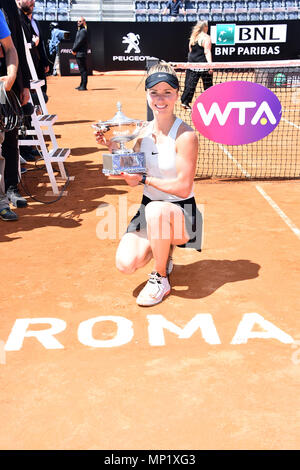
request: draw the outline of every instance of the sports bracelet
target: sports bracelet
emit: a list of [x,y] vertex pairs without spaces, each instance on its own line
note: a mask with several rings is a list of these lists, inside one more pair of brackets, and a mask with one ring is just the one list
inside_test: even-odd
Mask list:
[[142,178],[140,182],[142,184],[146,184],[146,177],[147,177],[145,173],[144,175],[143,173]]

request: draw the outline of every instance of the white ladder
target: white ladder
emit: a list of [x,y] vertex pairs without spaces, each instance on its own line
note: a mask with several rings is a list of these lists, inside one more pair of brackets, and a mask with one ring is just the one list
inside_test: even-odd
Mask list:
[[[42,114],[37,114],[37,108],[35,107],[31,117],[33,129],[29,129],[26,131],[26,135],[31,135],[34,139],[23,139],[20,137],[18,141],[19,145],[25,145],[29,146],[36,145],[40,146],[41,151],[45,164],[54,195],[60,194],[52,167],[52,163],[58,163],[60,174],[62,180],[67,180],[66,170],[65,172],[64,162],[70,153],[70,149],[64,148],[58,148],[58,146],[53,128],[53,125],[57,119],[57,115],[48,113],[44,97],[41,88],[45,81],[38,79],[30,51],[31,44],[26,42],[25,36],[23,32],[25,46],[26,56],[32,79],[30,82],[30,90],[35,90],[41,108]],[[52,147],[49,151],[47,147],[44,138],[45,135],[49,136],[51,141]],[[30,96],[30,101],[34,106],[31,94]]]

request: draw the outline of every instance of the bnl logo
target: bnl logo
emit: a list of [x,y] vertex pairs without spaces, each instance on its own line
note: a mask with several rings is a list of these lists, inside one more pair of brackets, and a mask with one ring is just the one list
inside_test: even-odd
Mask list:
[[235,24],[217,24],[216,28],[216,45],[234,45],[235,43]]
[[211,27],[211,32],[212,42],[220,46],[234,45],[238,43],[242,43],[246,44],[253,43],[282,43],[286,42],[287,34],[287,25],[285,24],[246,25],[226,24],[219,24]]

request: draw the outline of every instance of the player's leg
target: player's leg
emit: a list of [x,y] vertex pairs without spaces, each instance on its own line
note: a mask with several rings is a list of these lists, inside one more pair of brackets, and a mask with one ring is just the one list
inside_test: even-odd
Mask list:
[[146,216],[148,238],[153,255],[154,261],[154,270],[158,272],[161,276],[166,276],[166,269],[171,247],[175,245],[180,245],[185,243],[190,239],[186,231],[184,215],[182,209],[178,206],[169,202],[153,201],[147,205],[145,210]]
[[124,234],[119,244],[116,254],[116,265],[117,269],[124,273],[129,274],[134,272],[145,265],[151,260],[152,256],[152,252],[150,244],[147,238],[146,230],[143,229],[139,232],[132,232]]
[[198,83],[200,76],[199,72],[187,69],[186,71],[185,84],[184,91],[181,97],[181,101],[184,108],[190,108],[190,103],[191,103]]
[[147,226],[147,234],[149,242],[154,259],[154,270],[150,275],[148,282],[139,294],[137,298],[137,304],[143,306],[148,306],[155,305],[162,301],[170,292],[171,288],[167,274],[167,266],[170,250],[173,245],[186,243],[189,239],[185,226],[185,222],[182,209],[178,206],[169,202],[153,201],[146,206],[145,211]]
[[213,86],[213,75],[211,74],[207,71],[201,73],[202,83],[203,81],[203,86],[204,90],[208,89],[209,87]]

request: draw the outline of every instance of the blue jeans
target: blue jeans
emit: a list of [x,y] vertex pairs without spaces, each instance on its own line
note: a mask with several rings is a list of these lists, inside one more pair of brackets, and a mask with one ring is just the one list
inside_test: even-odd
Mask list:
[[5,159],[0,154],[0,211],[5,208],[9,208],[9,202],[6,196],[5,191],[4,171],[5,169]]

